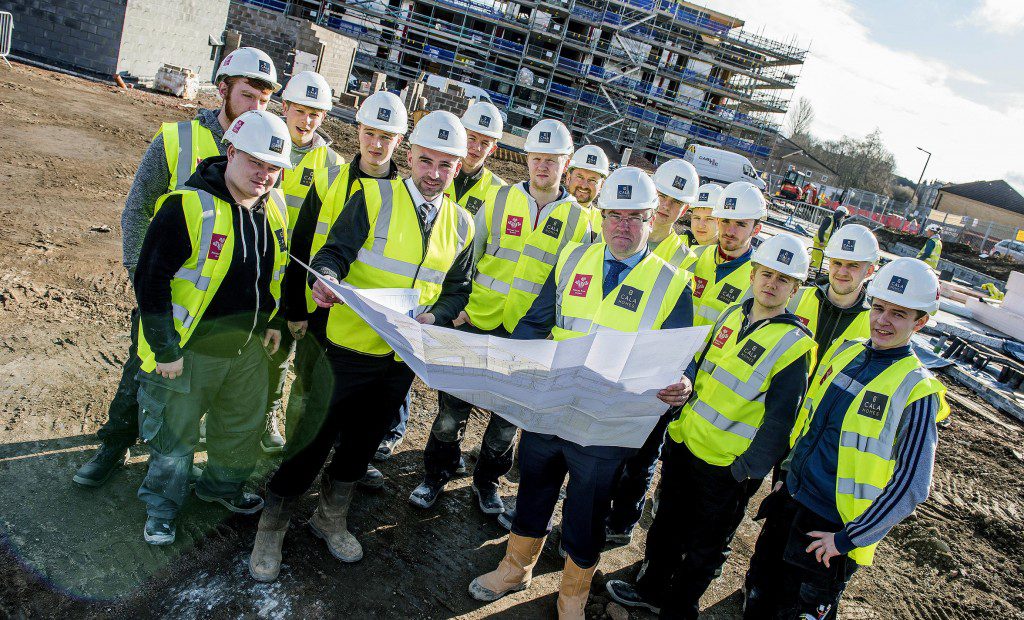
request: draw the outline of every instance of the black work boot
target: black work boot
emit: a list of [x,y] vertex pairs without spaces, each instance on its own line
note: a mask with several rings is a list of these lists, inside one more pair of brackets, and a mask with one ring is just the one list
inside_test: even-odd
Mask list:
[[73,481],[79,485],[91,487],[100,487],[109,479],[113,472],[127,463],[129,456],[128,448],[123,447],[119,448],[111,447],[103,443],[92,458],[80,467],[73,477]]

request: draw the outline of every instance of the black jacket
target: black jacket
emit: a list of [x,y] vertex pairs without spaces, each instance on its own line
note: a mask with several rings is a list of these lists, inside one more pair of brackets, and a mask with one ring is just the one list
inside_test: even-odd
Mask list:
[[[251,210],[236,204],[225,184],[224,176],[227,160],[222,156],[205,159],[186,183],[187,187],[203,190],[231,204],[233,213],[234,245],[230,265],[223,281],[184,348],[201,353],[221,357],[233,357],[252,339],[262,339],[275,305],[270,289],[274,266],[274,244],[279,242],[271,230],[265,213],[266,195]],[[141,315],[142,330],[159,363],[178,360],[182,354],[172,316],[170,283],[174,275],[190,256],[192,247],[179,195],[167,198],[149,226],[142,248],[134,280],[134,287]]]
[[[866,286],[862,288],[861,292],[856,302],[850,308],[840,308],[834,305],[828,298],[827,293],[830,285],[826,283],[815,286],[813,294],[817,296],[819,303],[817,326],[814,337],[818,347],[818,362],[838,336],[842,334],[861,313],[870,310],[870,306],[866,303]],[[811,368],[811,374],[813,375],[815,368]]]
[[[347,276],[352,263],[371,232],[363,191],[357,190],[347,202],[342,212],[331,228],[327,241],[310,263],[311,268],[319,273],[332,276],[341,281]],[[440,297],[429,310],[435,317],[435,324],[445,325],[453,321],[466,306],[472,287],[471,280],[474,268],[472,240],[467,240],[467,246],[456,258],[443,283]],[[433,226],[425,226],[423,220],[418,220],[423,240],[423,246],[427,245]],[[311,286],[315,281],[313,274],[308,274],[308,281]]]
[[[320,333],[325,328],[328,310],[317,308],[310,314],[306,308],[305,286],[307,273],[304,267],[293,260],[287,267],[283,297],[286,319],[293,322],[308,320],[310,323],[308,327],[311,332]],[[290,251],[294,257],[307,264],[311,264],[311,247],[322,204],[314,183],[312,184],[300,209],[292,234]],[[357,154],[350,163],[348,183],[342,196],[348,196],[353,183],[358,179],[372,178],[361,170],[359,166],[361,155]],[[399,179],[399,169],[392,159],[386,179]]]

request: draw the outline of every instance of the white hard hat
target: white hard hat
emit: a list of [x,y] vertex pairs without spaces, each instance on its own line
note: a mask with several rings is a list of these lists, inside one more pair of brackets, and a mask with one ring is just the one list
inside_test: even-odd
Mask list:
[[408,131],[408,115],[406,110],[398,96],[390,92],[381,90],[367,97],[360,106],[356,114],[357,123],[376,129],[399,135],[405,135]]
[[601,209],[614,210],[644,210],[658,208],[658,196],[656,186],[650,176],[640,168],[634,167],[621,167],[610,173],[599,194],[598,205]]
[[941,227],[937,224],[932,223],[934,224],[929,224],[926,229],[926,231],[933,231],[937,232],[941,230]]
[[857,224],[848,224],[841,227],[832,234],[824,251],[824,255],[829,258],[854,261],[863,261],[874,263],[879,260],[879,245],[875,236],[867,227]]
[[659,192],[685,203],[692,203],[698,196],[699,176],[695,168],[691,163],[681,159],[671,159],[660,165],[652,177]]
[[461,118],[461,122],[466,130],[473,131],[495,139],[501,139],[503,135],[503,120],[497,107],[488,101],[477,101],[469,106]]
[[881,267],[874,278],[869,282],[866,295],[871,298],[877,298],[906,308],[924,311],[933,315],[939,308],[939,281],[933,270],[924,262],[914,258],[900,257]]
[[610,170],[609,160],[604,150],[595,145],[586,145],[575,151],[570,161],[569,166],[570,169],[577,168],[596,172],[604,177],[608,177]]
[[465,158],[467,154],[467,136],[466,131],[459,118],[449,111],[435,111],[429,113],[421,118],[414,128],[409,139],[410,144]]
[[805,247],[798,238],[787,233],[779,233],[759,245],[753,253],[750,259],[751,263],[756,263],[802,281],[807,278],[810,262],[808,254]]
[[312,71],[303,71],[290,78],[282,94],[282,100],[300,105],[323,110],[331,110],[333,106],[332,99],[332,90],[327,81],[322,75]]
[[850,212],[848,208],[844,206],[840,205],[835,210],[835,214],[840,214],[844,216],[848,216]]
[[251,47],[241,47],[228,54],[221,62],[217,71],[214,82],[219,84],[223,78],[240,76],[258,79],[272,84],[276,92],[282,87],[277,81],[277,74],[275,66],[270,56],[261,50]]
[[525,152],[533,153],[567,155],[572,154],[574,147],[570,132],[562,122],[552,119],[543,119],[534,125],[527,135],[524,147]]
[[715,217],[727,219],[742,219],[759,220],[767,217],[767,207],[764,197],[759,189],[752,184],[744,181],[737,181],[726,186],[722,192],[712,214]]
[[244,113],[235,119],[224,135],[224,141],[228,142],[238,149],[266,163],[288,169],[294,168],[290,160],[291,148],[291,139],[286,123],[279,117],[266,111],[253,110]]
[[716,208],[720,197],[724,189],[722,186],[714,183],[709,183],[698,186],[695,200],[690,208]]

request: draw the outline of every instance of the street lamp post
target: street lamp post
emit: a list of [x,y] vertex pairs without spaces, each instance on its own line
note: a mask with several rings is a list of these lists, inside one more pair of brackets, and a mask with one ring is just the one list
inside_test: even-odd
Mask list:
[[919,198],[920,186],[924,175],[931,157],[932,153],[920,147],[915,147],[919,150],[926,153],[927,155],[926,161],[922,169],[917,185],[915,189],[915,201],[919,207],[920,205]]

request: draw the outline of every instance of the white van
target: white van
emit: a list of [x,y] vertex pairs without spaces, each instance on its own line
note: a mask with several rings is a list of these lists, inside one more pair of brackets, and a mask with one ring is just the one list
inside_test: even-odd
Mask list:
[[701,179],[701,183],[709,182],[716,182],[726,184],[738,181],[748,181],[763,191],[767,188],[765,182],[758,175],[754,167],[747,158],[739,154],[724,150],[695,144],[691,144],[687,148],[683,159],[694,165]]

